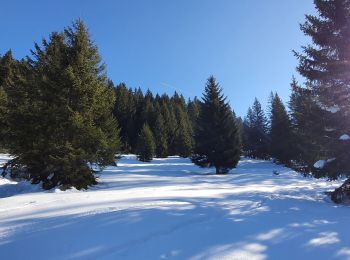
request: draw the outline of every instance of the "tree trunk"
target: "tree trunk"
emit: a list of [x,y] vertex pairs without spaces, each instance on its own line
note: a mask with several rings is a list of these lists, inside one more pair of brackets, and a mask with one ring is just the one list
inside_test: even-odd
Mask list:
[[223,175],[224,174],[226,174],[230,171],[228,169],[224,167],[216,166],[216,174]]

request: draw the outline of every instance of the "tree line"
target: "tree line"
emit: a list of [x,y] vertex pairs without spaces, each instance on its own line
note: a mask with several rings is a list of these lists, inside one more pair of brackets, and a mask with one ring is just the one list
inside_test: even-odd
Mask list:
[[[257,158],[266,158],[273,157],[280,162],[307,173],[311,172],[316,177],[327,177],[331,179],[350,175],[350,162],[349,158],[350,142],[350,1],[346,0],[315,0],[314,2],[318,15],[306,15],[306,21],[299,26],[306,36],[310,36],[313,43],[302,48],[302,52],[293,52],[300,63],[296,69],[306,80],[305,84],[300,84],[293,78],[291,85],[291,94],[287,111],[277,94],[272,94],[270,99],[269,120],[265,115],[257,99],[249,110],[243,122],[244,133],[243,140],[245,154]],[[350,198],[350,177],[343,185],[332,193],[332,199],[336,202],[341,202]]]
[[97,183],[95,172],[107,165],[116,163],[117,156],[122,153],[136,153],[139,160],[148,162],[155,157],[165,157],[171,155],[186,157],[192,156],[193,161],[202,167],[215,166],[219,174],[226,173],[237,164],[240,153],[240,138],[235,116],[214,77],[209,78],[206,86],[204,100],[200,101],[196,98],[186,101],[184,97],[176,92],[171,96],[154,94],[148,89],[145,94],[140,88],[134,89],[129,88],[123,83],[116,86],[107,76],[97,47],[92,40],[82,20],[78,20],[61,32],[52,32],[47,40],[43,40],[41,45],[35,44],[30,56],[17,61],[10,51],[0,57],[0,119],[2,123],[0,130],[0,146],[14,157],[3,168],[3,175],[8,174],[12,177],[26,177],[34,183],[41,183],[46,190],[59,185],[63,189],[73,186],[80,189]]

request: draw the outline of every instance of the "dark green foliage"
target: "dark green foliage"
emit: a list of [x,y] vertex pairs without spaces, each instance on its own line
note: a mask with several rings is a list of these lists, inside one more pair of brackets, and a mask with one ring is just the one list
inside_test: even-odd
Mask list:
[[188,116],[186,104],[184,97],[181,95],[179,96],[175,91],[175,93],[171,100],[173,105],[176,122],[175,135],[171,147],[174,154],[179,155],[183,157],[187,157],[191,155],[192,151],[192,128],[190,120]]
[[311,89],[300,87],[294,78],[291,85],[292,93],[290,97],[289,106],[293,131],[293,135],[291,140],[294,144],[292,148],[292,159],[302,165],[306,165],[309,169],[319,158],[327,158],[327,152],[323,138],[320,132],[324,127],[324,117],[325,111],[318,106],[314,100]]
[[135,97],[133,93],[132,89],[128,89],[124,83],[122,83],[115,87],[116,99],[115,104],[113,112],[114,116],[118,119],[118,122],[120,126],[120,132],[122,143],[123,144],[122,148],[124,152],[131,152],[132,150],[133,140],[137,138],[138,132],[136,126],[135,120],[137,109]]
[[290,120],[284,105],[277,93],[272,96],[271,104],[270,119],[270,152],[271,156],[275,158],[280,162],[288,164],[292,157],[292,153],[291,155],[293,145],[292,140],[292,128]]
[[7,109],[7,99],[6,88],[10,83],[11,78],[13,78],[13,74],[16,62],[12,57],[12,52],[8,51],[4,56],[0,56],[0,120],[1,124],[0,131],[0,151],[3,151],[5,147],[5,142],[6,138],[5,137],[6,131],[8,131],[8,127],[6,122],[5,120],[5,116]]
[[189,120],[185,111],[184,111],[180,108],[178,108],[176,112],[177,124],[177,126],[174,140],[173,141],[173,148],[174,154],[179,155],[183,157],[187,157],[191,155],[192,151],[192,131]]
[[318,117],[311,118],[311,122],[320,126],[320,128],[312,134],[316,135],[325,148],[324,159],[334,158],[331,163],[327,163],[321,173],[331,178],[335,178],[341,174],[346,174],[350,175],[350,161],[348,158],[348,152],[350,149],[350,141],[339,141],[339,137],[344,134],[350,135],[350,73],[350,53],[349,49],[350,43],[350,1],[346,0],[315,0],[314,2],[318,15],[307,15],[305,23],[301,25],[301,29],[306,35],[311,37],[314,45],[309,45],[303,48],[303,53],[295,53],[299,61],[298,71],[307,79],[307,88],[310,89],[312,98],[316,104],[323,112],[321,125]]
[[235,119],[236,117],[236,122],[238,129],[239,136],[240,140],[241,147],[240,148],[243,153],[244,137],[245,139],[244,134],[244,123],[241,117],[237,117],[234,115]]
[[191,123],[191,128],[192,126],[193,131],[195,131],[197,125],[197,121],[199,116],[200,111],[201,103],[197,98],[196,96],[193,100],[189,100],[188,105],[188,113],[189,119]]
[[123,143],[123,152],[136,152],[138,135],[145,123],[148,124],[155,136],[156,148],[156,157],[165,157],[169,155],[178,155],[186,157],[191,155],[194,141],[193,137],[195,117],[198,117],[199,102],[196,98],[191,104],[191,109],[190,109],[183,96],[175,92],[171,99],[166,93],[161,96],[156,93],[155,97],[149,89],[144,96],[140,88],[133,91],[123,83],[115,87],[116,99],[114,113],[119,122],[121,130],[121,136]]
[[151,130],[149,126],[145,123],[142,128],[138,138],[137,149],[137,155],[139,160],[141,161],[148,162],[152,160],[155,154],[155,144],[153,135]]
[[214,166],[217,174],[223,174],[228,173],[229,169],[234,168],[238,163],[240,155],[240,140],[237,126],[233,114],[222,93],[221,89],[216,82],[214,77],[211,76],[208,80],[205,88],[203,100],[200,111],[197,130],[195,133],[195,146],[194,155],[192,158],[193,162],[203,167]]
[[59,185],[66,187],[86,188],[96,182],[93,172],[89,165],[95,164],[103,166],[114,162],[114,157],[119,147],[119,132],[117,122],[111,114],[115,99],[113,91],[108,85],[97,47],[92,42],[83,22],[77,20],[72,27],[68,27],[61,33],[52,33],[48,41],[44,40],[40,48],[36,43],[32,58],[17,64],[17,73],[12,79],[12,83],[8,84],[6,92],[8,99],[8,111],[5,116],[10,129],[6,136],[8,142],[7,147],[10,153],[18,158],[17,163],[27,171],[33,183],[43,182],[43,188],[49,188]]
[[[350,97],[350,77],[349,73],[350,67],[350,54],[349,50],[350,38],[350,2],[346,0],[329,1],[321,0],[317,0],[315,4],[319,16],[306,15],[306,21],[301,27],[302,31],[307,35],[311,37],[314,44],[304,47],[304,54],[296,53],[299,62],[298,71],[308,80],[307,85],[311,92],[312,98],[323,113],[310,119],[312,124],[319,125],[318,130],[313,133],[319,137],[320,141],[325,147],[324,157],[335,158],[338,162],[332,164],[339,166],[329,168],[325,174],[335,176],[341,173],[350,172],[350,163],[347,159],[342,161],[342,149],[338,150],[339,142],[339,137],[343,134],[349,134],[350,124],[350,104],[348,101]],[[343,144],[350,149],[350,141]],[[322,118],[322,124],[317,122]]]
[[155,124],[154,133],[156,148],[156,157],[161,158],[163,158],[167,156],[168,154],[168,145],[166,131],[165,122],[161,113],[159,112],[157,115],[156,123]]
[[269,157],[269,148],[268,127],[268,123],[263,110],[260,103],[256,97],[252,107],[248,109],[247,117],[244,120],[244,148],[246,155],[255,158],[260,158],[265,159]]

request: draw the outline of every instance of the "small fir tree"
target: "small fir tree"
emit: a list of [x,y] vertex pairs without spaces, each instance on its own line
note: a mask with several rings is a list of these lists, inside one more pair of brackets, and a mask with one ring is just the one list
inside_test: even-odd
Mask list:
[[168,146],[166,132],[165,123],[163,117],[161,113],[158,113],[155,125],[154,133],[156,148],[156,157],[161,158],[167,157],[168,153]]
[[245,148],[247,151],[247,155],[254,158],[258,158],[265,159],[269,157],[269,148],[268,127],[268,123],[263,110],[260,103],[256,97],[252,107],[248,109],[247,115],[244,121],[245,135]]
[[155,144],[153,135],[151,130],[149,126],[145,123],[143,126],[139,135],[137,147],[137,156],[140,161],[148,162],[152,160],[155,153]]
[[271,145],[270,151],[271,155],[279,161],[283,163],[288,164],[292,156],[291,154],[292,150],[292,130],[290,120],[284,105],[280,98],[279,98],[278,94],[274,94],[270,105],[271,109],[270,114],[270,137],[271,141],[270,145]]

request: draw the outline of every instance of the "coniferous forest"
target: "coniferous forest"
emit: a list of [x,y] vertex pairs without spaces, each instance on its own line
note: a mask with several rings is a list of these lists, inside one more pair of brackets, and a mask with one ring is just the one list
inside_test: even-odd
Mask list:
[[[244,118],[237,117],[234,111],[236,100],[227,100],[224,93],[225,88],[233,88],[237,86],[220,86],[220,80],[208,74],[208,79],[197,83],[203,85],[203,97],[186,99],[181,93],[154,93],[120,83],[114,83],[108,76],[97,46],[91,37],[83,20],[77,20],[61,31],[51,33],[48,38],[35,45],[26,58],[16,60],[10,50],[0,56],[0,146],[13,157],[3,168],[2,174],[13,178],[24,177],[35,183],[42,183],[43,188],[48,189],[55,187],[85,189],[97,183],[96,172],[108,165],[116,164],[119,156],[126,153],[136,154],[139,161],[150,162],[154,158],[162,158],[174,155],[191,158],[192,162],[202,167],[215,167],[217,174],[226,174],[236,166],[241,156],[274,161],[316,178],[326,177],[331,180],[350,175],[350,1],[344,0],[332,1],[318,0],[314,3],[319,15],[306,15],[306,20],[299,28],[313,42],[294,54],[299,63],[296,71],[305,78],[305,83],[298,83],[291,74],[290,92],[290,99],[284,103],[277,93],[271,92],[269,106],[264,108],[257,97]],[[332,192],[331,197],[334,202],[339,203],[350,198],[350,177],[343,185]]]

